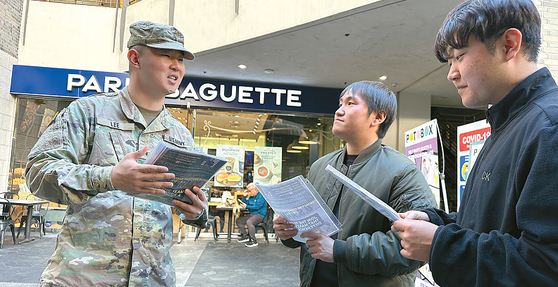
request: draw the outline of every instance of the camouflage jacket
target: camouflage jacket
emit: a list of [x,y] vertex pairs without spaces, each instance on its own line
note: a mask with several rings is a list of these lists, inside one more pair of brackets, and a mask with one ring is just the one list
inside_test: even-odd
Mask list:
[[[165,109],[147,127],[143,117],[130,98],[126,88],[117,93],[101,94],[78,99],[62,110],[38,141],[29,154],[26,175],[27,183],[32,192],[39,197],[68,206],[62,229],[58,236],[55,250],[41,278],[41,285],[69,286],[175,286],[175,271],[169,251],[172,241],[173,228],[171,207],[163,204],[130,196],[112,187],[110,176],[113,167],[127,154],[149,144],[149,153],[161,139],[185,149],[191,149],[195,146],[190,132]],[[205,226],[206,211],[195,221],[184,220],[184,216],[179,214],[185,223],[201,227]],[[143,163],[147,154],[137,161]]]

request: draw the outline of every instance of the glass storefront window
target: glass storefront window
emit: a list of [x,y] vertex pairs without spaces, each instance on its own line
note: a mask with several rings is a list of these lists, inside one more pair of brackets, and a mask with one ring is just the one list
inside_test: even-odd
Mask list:
[[[321,156],[341,147],[341,141],[332,135],[331,128],[333,121],[333,117],[287,115],[257,112],[200,109],[190,110],[178,107],[170,109],[172,114],[186,125],[193,132],[196,145],[199,149],[207,153],[219,155],[219,148],[225,146],[236,146],[244,148],[245,156],[243,164],[243,186],[259,179],[270,179],[262,182],[270,184],[286,180],[299,175],[305,176],[311,164]],[[279,148],[281,160],[280,168],[276,162],[269,163],[270,175],[266,164],[259,171],[254,168],[259,166],[257,149],[261,147],[268,147]]]
[[40,136],[46,129],[57,113],[69,104],[72,100],[60,99],[29,99],[21,98],[18,100],[17,117],[12,145],[12,152],[8,182],[8,191],[18,194],[19,198],[24,199],[28,198],[30,194],[25,185],[25,168],[27,161],[27,156],[32,148],[35,144]]

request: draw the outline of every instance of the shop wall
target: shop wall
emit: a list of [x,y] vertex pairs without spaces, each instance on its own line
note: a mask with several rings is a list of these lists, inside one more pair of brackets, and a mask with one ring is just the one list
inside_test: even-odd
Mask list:
[[405,145],[404,133],[409,130],[430,121],[431,101],[430,94],[413,94],[405,92],[399,93],[398,112],[399,116],[398,121],[393,125],[397,125],[398,130],[397,147],[398,151],[404,153]]
[[9,164],[10,162],[13,132],[16,104],[16,98],[11,96],[9,92],[10,88],[12,66],[17,63],[19,38],[20,34],[20,25],[23,8],[22,1],[4,0],[0,0],[0,98],[0,192],[6,191],[8,187]]
[[549,68],[554,78],[558,79],[558,0],[546,0],[544,1],[534,1],[541,15],[542,29],[541,28],[542,40],[538,64]]
[[118,64],[120,53],[113,53],[116,9],[107,7],[65,4],[49,2],[26,0],[30,1],[27,21],[23,21],[22,25],[26,25],[25,33],[20,40],[19,64],[25,65],[107,71],[118,71]]
[[8,187],[8,179],[11,154],[14,123],[16,104],[16,98],[12,96],[9,91],[10,89],[11,73],[13,64],[17,63],[17,59],[8,54],[3,51],[0,51],[0,191],[6,191]]

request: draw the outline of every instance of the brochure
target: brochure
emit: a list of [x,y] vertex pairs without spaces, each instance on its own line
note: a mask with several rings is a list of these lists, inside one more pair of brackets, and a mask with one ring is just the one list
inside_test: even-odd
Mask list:
[[341,231],[341,224],[307,179],[299,175],[289,180],[279,183],[271,185],[264,185],[257,183],[255,184],[259,191],[264,197],[275,213],[293,223],[298,230],[298,232],[294,239],[300,242],[306,242],[307,238],[301,238],[300,234],[307,231],[312,231],[325,234],[329,236]]
[[391,207],[387,204],[347,177],[330,165],[328,165],[325,169],[350,189],[354,192],[366,202],[387,218],[392,221],[396,221],[401,219],[398,213]]
[[191,199],[183,193],[185,189],[192,189],[193,186],[203,187],[220,169],[227,161],[225,158],[209,155],[196,151],[189,151],[179,148],[167,143],[160,141],[149,155],[144,164],[148,164],[164,166],[168,167],[168,173],[175,173],[175,178],[171,180],[173,187],[169,188],[164,188],[166,194],[135,193],[131,195],[145,199],[156,201],[172,206],[172,200],[175,198],[189,204],[193,203]]

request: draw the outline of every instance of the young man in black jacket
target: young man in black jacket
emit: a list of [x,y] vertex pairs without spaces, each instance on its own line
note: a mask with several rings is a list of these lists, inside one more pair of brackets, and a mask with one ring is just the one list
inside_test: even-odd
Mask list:
[[401,215],[406,219],[394,223],[392,230],[398,232],[402,240],[402,256],[429,262],[436,283],[442,286],[555,286],[558,281],[558,229],[555,222],[558,217],[558,178],[555,173],[558,168],[558,88],[547,68],[538,69],[536,63],[540,42],[540,18],[536,8],[530,0],[469,0],[458,6],[448,15],[437,36],[436,55],[440,61],[450,63],[448,79],[454,83],[465,107],[492,105],[486,112],[493,133],[485,143],[469,175],[459,213],[447,214],[440,210],[428,209],[423,212],[412,211]]

